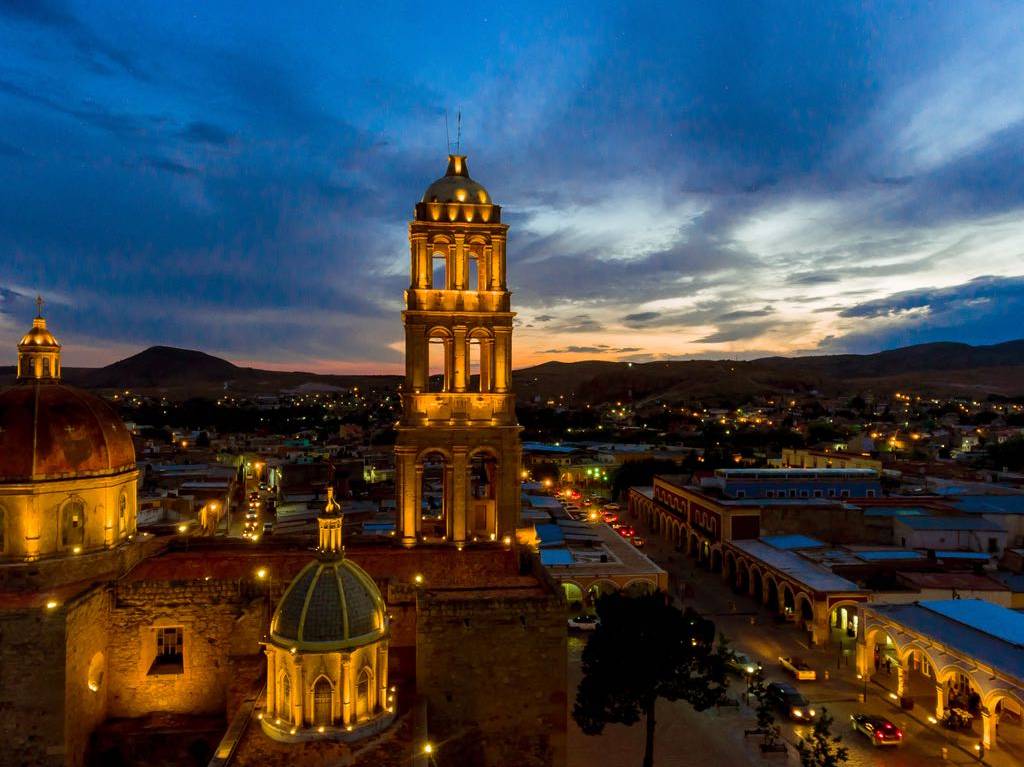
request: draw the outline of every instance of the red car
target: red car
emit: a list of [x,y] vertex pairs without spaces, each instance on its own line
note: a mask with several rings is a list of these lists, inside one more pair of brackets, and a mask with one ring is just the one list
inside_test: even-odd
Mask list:
[[883,717],[864,714],[853,714],[851,718],[852,729],[861,733],[871,739],[874,746],[892,745],[898,746],[902,743],[903,735],[902,731],[891,722]]

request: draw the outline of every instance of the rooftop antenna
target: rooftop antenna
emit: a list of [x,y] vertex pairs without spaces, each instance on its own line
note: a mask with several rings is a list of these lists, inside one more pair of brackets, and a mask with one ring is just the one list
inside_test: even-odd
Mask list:
[[448,119],[448,111],[446,107],[445,112],[445,118],[446,140],[446,153],[451,154],[452,145],[450,139],[450,135]]

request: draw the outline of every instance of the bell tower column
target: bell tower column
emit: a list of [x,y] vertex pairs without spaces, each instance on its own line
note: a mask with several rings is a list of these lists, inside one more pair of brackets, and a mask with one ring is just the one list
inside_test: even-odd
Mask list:
[[[464,155],[450,155],[446,174],[427,189],[409,225],[411,283],[405,293],[406,369],[396,447],[396,533],[405,546],[446,541],[460,548],[475,542],[484,545],[513,535],[519,522],[520,433],[511,388],[511,340],[514,315],[505,275],[507,226],[501,222],[501,210],[484,187],[470,177]],[[444,342],[444,381],[441,391],[429,392],[429,341]],[[442,496],[441,517],[425,525],[421,512],[424,488],[439,488]],[[433,254],[444,251],[446,264],[444,285],[433,283]],[[479,349],[479,385],[471,392],[471,357]],[[470,259],[474,259],[477,279],[470,281]]]

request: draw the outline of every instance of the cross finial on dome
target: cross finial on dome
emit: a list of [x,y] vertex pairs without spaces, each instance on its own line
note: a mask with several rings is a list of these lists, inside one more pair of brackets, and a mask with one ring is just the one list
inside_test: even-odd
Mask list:
[[44,303],[42,296],[37,294],[35,301],[37,311],[36,318],[43,318],[42,310]]

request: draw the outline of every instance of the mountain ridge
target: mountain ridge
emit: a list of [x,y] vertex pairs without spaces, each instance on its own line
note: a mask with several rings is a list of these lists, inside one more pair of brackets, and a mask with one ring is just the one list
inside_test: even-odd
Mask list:
[[[944,392],[957,391],[1024,396],[1024,338],[1003,343],[977,346],[956,342],[933,342],[866,354],[847,354],[789,357],[777,356],[746,360],[672,360],[630,363],[603,360],[551,361],[513,371],[514,388],[522,399],[566,398],[594,402],[623,397],[639,398],[664,396],[668,401],[693,397],[738,396],[779,392],[917,386]],[[200,396],[227,390],[239,393],[256,393],[306,389],[361,386],[397,388],[403,376],[380,374],[324,374],[301,371],[277,371],[241,366],[202,351],[157,345],[100,368],[64,368],[64,378],[70,384],[89,389],[114,389],[149,390],[179,396]],[[14,381],[14,367],[0,368],[0,384]]]

